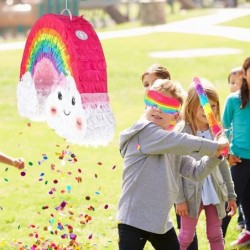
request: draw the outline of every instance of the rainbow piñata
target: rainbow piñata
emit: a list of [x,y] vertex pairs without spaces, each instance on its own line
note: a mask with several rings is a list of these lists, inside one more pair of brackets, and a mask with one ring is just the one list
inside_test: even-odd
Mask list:
[[17,92],[18,108],[20,115],[24,116],[36,121],[44,121],[60,135],[70,142],[82,145],[106,145],[113,137],[115,124],[114,117],[109,103],[109,99],[107,91],[107,74],[105,58],[101,44],[98,37],[91,24],[82,17],[58,15],[54,14],[46,14],[37,20],[33,26],[28,36],[22,58],[20,74],[20,81],[17,88]]

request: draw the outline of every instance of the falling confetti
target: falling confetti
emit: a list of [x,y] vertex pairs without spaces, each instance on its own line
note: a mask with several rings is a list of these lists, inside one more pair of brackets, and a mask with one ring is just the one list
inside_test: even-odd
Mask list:
[[27,173],[23,171],[19,174],[21,174],[21,176],[25,176],[26,174]]
[[76,238],[77,236],[73,233],[70,234],[70,239],[76,240]]
[[[21,250],[26,250],[30,249],[34,250],[43,249],[51,250],[68,249],[76,250],[79,245],[81,249],[86,246],[88,250],[97,243],[90,243],[86,242],[83,244],[75,241],[81,237],[77,234],[82,227],[86,227],[93,224],[96,221],[94,217],[100,209],[100,205],[102,202],[101,198],[105,198],[100,195],[101,186],[96,190],[89,191],[97,196],[93,197],[85,193],[79,193],[82,197],[81,201],[84,209],[81,214],[75,210],[74,205],[68,202],[70,192],[71,194],[76,185],[88,183],[87,175],[83,175],[83,173],[88,173],[83,166],[80,167],[76,154],[71,152],[67,146],[66,150],[57,153],[53,152],[52,154],[46,152],[42,154],[42,159],[29,161],[29,166],[35,166],[35,168],[26,168],[25,171],[20,172],[21,176],[38,177],[35,182],[48,186],[45,187],[45,193],[48,197],[48,201],[44,200],[45,205],[39,205],[38,209],[36,209],[37,216],[46,216],[45,224],[36,225],[34,224],[29,224],[27,236],[35,241],[30,245],[26,245],[23,241],[14,240],[13,244]],[[102,180],[101,175],[104,169],[103,167],[101,172],[92,174],[98,183]],[[102,208],[106,210],[110,208],[110,205],[103,203]],[[85,240],[94,238],[92,233],[87,235]],[[95,167],[99,166],[103,166],[103,164],[100,160]],[[3,178],[7,183],[9,180],[6,172],[6,178]],[[51,212],[51,208],[57,211],[54,215]],[[116,168],[115,164],[111,165],[112,171]],[[37,171],[35,175],[29,173],[29,171]],[[43,162],[48,161],[47,165],[43,166]],[[65,148],[57,144],[55,147]],[[10,171],[6,167],[5,172]],[[73,196],[69,200],[73,202]],[[20,224],[17,229],[21,230]],[[73,163],[78,167],[74,168]],[[22,178],[22,180],[27,180],[26,178]],[[83,179],[86,181],[82,183]],[[81,189],[85,192],[87,190]],[[79,192],[77,188],[77,194]],[[36,188],[35,184],[33,187]]]
[[75,178],[79,184],[80,183],[82,182],[82,178],[80,177],[75,177]]
[[40,162],[39,160],[38,163],[40,166],[44,161],[48,160],[48,158],[46,154],[43,154],[43,158]]
[[67,202],[63,201],[59,206],[54,209],[58,210],[63,210],[67,204]]
[[71,191],[72,187],[70,185],[66,185],[68,186],[66,187],[69,194]]
[[55,164],[51,164],[51,170],[55,170]]

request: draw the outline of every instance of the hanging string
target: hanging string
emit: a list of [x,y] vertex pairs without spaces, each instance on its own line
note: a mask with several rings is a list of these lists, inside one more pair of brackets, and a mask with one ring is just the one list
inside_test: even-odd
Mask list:
[[66,11],[67,11],[70,17],[70,20],[72,20],[72,16],[71,12],[68,8],[68,0],[65,0],[65,9],[62,10],[61,15]]

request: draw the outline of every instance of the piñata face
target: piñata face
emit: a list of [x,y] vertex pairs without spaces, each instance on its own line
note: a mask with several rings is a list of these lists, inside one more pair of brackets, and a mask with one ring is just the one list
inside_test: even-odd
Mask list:
[[72,20],[67,16],[48,14],[40,18],[32,28],[26,42],[21,65],[20,80],[17,89],[18,110],[21,115],[35,121],[46,121],[50,127],[54,129],[59,135],[64,137],[67,141],[81,145],[89,145],[94,146],[105,145],[112,140],[115,124],[113,113],[112,113],[107,92],[107,77],[105,57],[99,40],[91,25],[81,17],[72,17]]

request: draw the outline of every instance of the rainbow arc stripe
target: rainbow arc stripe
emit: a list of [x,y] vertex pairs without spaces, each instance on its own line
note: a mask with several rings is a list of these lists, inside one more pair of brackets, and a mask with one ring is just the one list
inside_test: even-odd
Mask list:
[[21,80],[28,71],[35,80],[35,86],[39,88],[43,88],[46,81],[46,87],[51,87],[53,83],[53,79],[50,84],[47,74],[52,74],[55,79],[59,76],[64,75],[65,77],[69,75],[73,77],[77,88],[80,94],[99,93],[107,93],[107,77],[106,62],[101,43],[95,31],[90,23],[82,17],[72,16],[72,20],[67,16],[55,14],[46,14],[39,18],[33,26],[26,41],[21,64],[19,80]]
[[70,57],[65,44],[59,32],[53,29],[49,28],[41,28],[35,35],[32,40],[30,45],[25,59],[23,63],[23,72],[29,71],[33,76],[34,70],[38,62],[44,58],[48,58],[53,64],[58,73],[62,72],[66,75],[71,74],[72,76],[72,69],[70,65]]
[[170,97],[164,95],[156,91],[152,90],[151,90],[145,95],[144,100],[145,104],[148,106],[152,107],[156,107],[160,109],[163,113],[174,114],[179,112],[181,108],[181,104],[177,99]]

